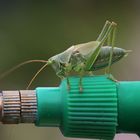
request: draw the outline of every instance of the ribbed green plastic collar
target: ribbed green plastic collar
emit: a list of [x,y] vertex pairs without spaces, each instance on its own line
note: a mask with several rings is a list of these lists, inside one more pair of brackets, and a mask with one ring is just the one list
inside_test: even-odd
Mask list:
[[67,91],[66,86],[66,80],[63,81],[60,88],[61,88],[61,93],[63,93],[63,117],[62,130],[65,136],[74,137],[90,138],[94,138],[112,140],[116,132],[117,120],[117,99],[116,84],[113,80],[109,80],[107,76],[92,76],[94,77],[88,76],[90,77],[84,77],[82,81],[83,87],[83,91],[79,93],[79,77],[71,77],[70,80],[70,91]]

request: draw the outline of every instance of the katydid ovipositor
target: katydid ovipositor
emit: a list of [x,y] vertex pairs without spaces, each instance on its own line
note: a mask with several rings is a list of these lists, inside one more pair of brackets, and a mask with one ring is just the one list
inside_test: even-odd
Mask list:
[[[57,76],[58,76],[62,79],[67,77],[67,83],[69,90],[70,88],[70,83],[68,77],[73,71],[80,76],[79,87],[81,92],[82,88],[82,77],[85,72],[88,72],[108,67],[108,73],[110,73],[110,69],[111,65],[112,64],[118,61],[122,58],[127,55],[129,51],[125,50],[121,48],[114,47],[114,43],[116,27],[116,23],[107,21],[106,22],[99,36],[96,41],[93,41],[86,43],[75,45],[74,45],[63,52],[52,57],[47,60],[49,61],[43,60],[32,60],[26,61],[14,67],[1,75],[0,79],[1,78],[18,68],[23,65],[28,63],[35,62],[41,62],[46,64],[42,66],[34,76],[28,85],[27,90],[33,81],[40,72],[48,65],[52,65],[55,71]],[[107,46],[104,46],[104,44],[107,40]]]

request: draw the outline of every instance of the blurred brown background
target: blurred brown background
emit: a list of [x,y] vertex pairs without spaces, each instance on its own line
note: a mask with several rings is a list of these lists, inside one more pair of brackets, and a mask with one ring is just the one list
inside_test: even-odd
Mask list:
[[[103,1],[99,0],[67,0],[53,1],[49,0],[45,2],[43,1],[38,2],[36,1],[26,0],[18,2],[14,1],[1,0],[0,3],[0,73],[23,61],[31,59],[47,59],[52,56],[63,51],[74,44],[82,43],[95,40],[100,32],[102,27],[107,19],[112,20],[118,23],[118,28],[116,42],[115,46],[133,50],[131,54],[118,63],[112,66],[112,74],[119,80],[140,80],[140,64],[139,62],[140,58],[139,54],[140,50],[140,2],[139,0],[115,1],[107,0]],[[13,125],[9,126],[0,125],[0,140],[24,140],[28,139],[33,140],[58,140],[69,139],[62,136],[58,128],[38,128],[33,125]],[[43,64],[29,64],[17,70],[0,81],[0,90],[17,89],[25,89],[25,88],[33,75]],[[47,67],[45,71],[42,72],[34,82],[31,88],[32,89],[38,86],[58,86],[60,81],[56,76],[51,67]],[[139,138],[128,136],[129,139],[136,140]],[[121,140],[119,135],[115,140]]]

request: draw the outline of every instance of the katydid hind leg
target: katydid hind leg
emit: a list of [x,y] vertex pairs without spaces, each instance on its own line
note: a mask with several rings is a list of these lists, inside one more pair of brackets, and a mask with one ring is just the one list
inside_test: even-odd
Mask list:
[[[112,61],[113,56],[113,52],[115,43],[116,29],[117,24],[113,22],[113,29],[111,33],[110,34],[110,40],[111,46],[112,48],[110,52],[110,56],[108,66],[107,70],[108,68],[107,73],[109,73],[110,75]],[[108,45],[110,45],[109,43]]]
[[97,39],[97,41],[101,41],[106,32],[108,28],[111,23],[110,21],[109,23],[108,19],[105,23],[106,24],[102,27],[104,28],[102,29],[100,34],[99,35]]
[[85,68],[88,72],[92,67],[94,64],[94,63],[96,60],[99,54],[101,46],[103,45],[106,40],[107,40],[108,36],[112,30],[113,28],[113,24],[111,23],[108,28],[106,32],[102,38],[96,49],[89,58],[86,63]]
[[[112,57],[113,53],[112,39],[112,34],[113,36],[112,32],[110,32],[107,39],[107,46],[111,46],[112,47],[110,53],[109,59],[108,66],[109,67],[105,68],[105,74],[109,74],[111,70]],[[114,31],[114,28],[113,29]]]
[[107,78],[115,82],[119,82],[118,81],[113,75],[109,74],[107,74]]
[[107,39],[107,46],[111,46],[111,36],[112,32],[110,32]]

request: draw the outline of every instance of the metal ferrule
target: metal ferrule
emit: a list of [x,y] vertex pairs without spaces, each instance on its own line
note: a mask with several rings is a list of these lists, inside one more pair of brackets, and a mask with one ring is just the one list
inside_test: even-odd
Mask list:
[[14,91],[2,91],[2,93],[0,93],[0,121],[5,124],[10,124],[27,123],[34,123],[36,119],[37,113],[37,107],[36,94],[34,90],[23,90],[17,91],[18,90]]

